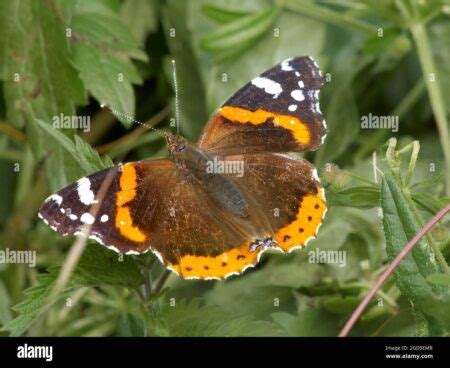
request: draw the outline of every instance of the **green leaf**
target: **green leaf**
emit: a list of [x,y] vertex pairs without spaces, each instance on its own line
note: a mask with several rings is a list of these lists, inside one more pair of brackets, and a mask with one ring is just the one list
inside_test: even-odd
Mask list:
[[99,103],[108,105],[126,127],[133,123],[125,116],[134,116],[135,100],[132,84],[140,84],[142,80],[131,60],[133,58],[146,61],[146,56],[139,48],[136,40],[120,18],[120,15],[104,5],[102,1],[96,0],[78,0],[70,25],[73,31],[71,39],[72,55],[75,67],[77,68],[87,90],[96,98]]
[[[401,188],[390,174],[385,174],[382,182],[381,195],[381,204],[383,211],[383,223],[386,242],[386,248],[388,255],[391,259],[395,258],[398,254],[415,235],[420,231],[420,227],[402,192]],[[413,285],[417,283],[417,287],[411,290],[412,294],[420,298],[429,296],[430,287],[426,282],[424,278],[432,274],[439,273],[439,268],[434,258],[432,249],[423,241],[418,244],[398,267],[398,273],[403,275],[402,281],[411,281],[411,283],[407,282],[409,288]]]
[[73,116],[75,105],[86,102],[84,89],[75,69],[70,62],[68,42],[65,36],[64,23],[59,14],[61,1],[56,0],[52,3],[39,1],[10,2],[6,1],[0,2],[0,57],[2,61],[1,77],[4,81],[3,88],[8,109],[7,119],[10,123],[19,127],[23,127],[30,117],[36,116],[47,121],[61,113]]
[[155,334],[159,336],[204,336],[208,337],[215,336],[227,337],[234,336],[281,336],[285,333],[278,325],[272,322],[256,320],[248,316],[227,312],[217,306],[209,305],[203,306],[198,298],[189,302],[185,300],[178,302],[173,306],[168,305],[162,308],[148,327]]
[[[431,247],[421,240],[403,260],[394,271],[395,283],[402,293],[412,301],[415,313],[423,316],[427,321],[431,331],[436,331],[435,317],[430,312],[429,305],[449,297],[449,288],[427,282],[429,276],[441,273],[433,254]],[[402,192],[401,188],[390,174],[385,174],[382,182],[381,193],[381,204],[383,211],[383,226],[386,242],[386,251],[391,261],[396,257],[420,229],[419,225]]]
[[89,174],[112,165],[112,161],[107,157],[103,161],[96,151],[88,144],[82,140],[79,136],[75,136],[75,143],[70,140],[69,138],[53,127],[38,119],[35,119],[36,125],[49,137],[60,145],[67,153],[71,155],[74,159],[84,171],[84,174]]
[[233,10],[226,9],[215,5],[204,4],[201,9],[204,15],[213,20],[220,23],[228,23],[236,20],[245,16],[249,15],[249,12],[245,11]]
[[437,175],[434,175],[432,179],[418,182],[416,182],[410,186],[411,189],[423,186],[426,187],[431,187],[436,185],[440,183],[444,177],[444,173],[442,172]]
[[76,70],[71,63],[68,40],[65,34],[65,12],[66,2],[56,0],[51,2],[43,1],[28,1],[18,2],[4,1],[0,2],[0,54],[1,64],[0,77],[4,79],[3,86],[4,97],[6,102],[8,123],[20,128],[26,126],[28,142],[37,161],[45,157],[46,151],[51,150],[52,154],[46,162],[46,172],[52,189],[57,189],[76,178],[73,161],[55,142],[47,142],[44,136],[35,127],[32,120],[38,118],[48,122],[61,114],[72,117],[75,113],[75,106],[86,103],[86,94]]
[[[257,42],[251,40],[249,47],[245,48],[246,42],[242,43],[236,47],[216,54],[204,51],[200,46],[200,41],[211,34],[211,22],[205,17],[198,16],[201,11],[201,4],[208,3],[207,1],[201,2],[189,2],[188,24],[193,30],[192,34],[194,49],[202,66],[200,70],[206,93],[207,107],[208,114],[212,114],[222,103],[246,83],[277,63],[289,57],[304,55],[312,55],[317,61],[324,72],[325,59],[321,57],[326,40],[326,26],[307,17],[302,17],[286,11],[281,12],[273,25],[280,30],[278,37],[274,37],[274,33],[270,31],[265,32]],[[258,2],[253,5],[258,12],[267,10],[264,3]],[[226,5],[238,9],[242,7],[241,2],[233,0]],[[299,39],[303,42],[292,42],[293,39]]]
[[437,285],[450,286],[450,275],[446,274],[432,274],[427,277],[428,282]]
[[380,189],[376,187],[372,186],[356,186],[351,188],[340,190],[335,190],[331,187],[327,189],[326,193],[327,197],[327,203],[331,206],[347,206],[359,208],[371,208],[379,206],[379,199]]
[[7,290],[5,287],[4,283],[0,280],[0,326],[2,326],[9,322],[12,318],[12,316],[10,310],[10,303],[11,303],[9,295]]
[[104,285],[119,286],[135,288],[143,284],[143,277],[137,262],[130,256],[126,256],[115,253],[96,243],[87,247],[81,258],[73,277],[75,286],[99,286]]
[[99,156],[98,152],[94,149],[86,142],[80,137],[77,135],[74,136],[75,142],[75,149],[82,157],[84,161],[87,161],[92,171],[89,171],[89,173],[113,166],[113,162],[108,155],[104,155],[103,159]]
[[204,50],[217,52],[231,49],[256,39],[268,31],[278,16],[280,9],[276,7],[272,7],[243,17],[221,26],[211,33],[202,39],[200,45]]
[[[275,274],[277,267],[273,267],[272,273],[263,273],[257,278],[252,278],[249,280],[235,280],[236,286],[232,283],[224,285],[219,285],[207,295],[207,302],[215,305],[219,305],[226,311],[236,315],[244,315],[259,319],[269,319],[271,314],[280,311],[291,313],[295,312],[296,307],[295,300],[291,287],[285,286],[272,286],[268,281],[264,286],[260,286],[264,275],[269,276],[271,280],[275,279]],[[286,268],[280,265],[280,270],[283,274],[283,278],[286,278]],[[230,303],[229,300],[237,300],[242,301],[239,303]],[[314,277],[314,274],[305,276],[308,278]],[[296,280],[297,284],[301,284],[301,280]],[[291,273],[294,267],[290,267]],[[295,277],[291,277],[291,282]]]
[[132,257],[117,255],[97,244],[86,248],[68,286],[53,300],[49,300],[49,297],[55,284],[60,268],[56,267],[50,268],[46,274],[40,274],[36,276],[38,284],[30,288],[25,291],[26,299],[12,308],[19,313],[18,317],[11,321],[2,328],[10,332],[12,336],[19,336],[23,334],[42,312],[51,305],[59,300],[66,298],[74,289],[82,287],[103,286],[109,285],[135,288],[139,286],[143,283],[143,278],[137,263]]
[[338,325],[337,317],[330,314],[319,307],[315,307],[300,311],[298,316],[283,312],[277,312],[272,314],[272,319],[286,330],[289,336],[297,337],[302,336],[336,336],[338,332],[337,324]]
[[[56,268],[48,269],[48,274],[41,274],[37,276],[38,285],[25,290],[25,294],[27,299],[13,307],[13,310],[19,313],[17,317],[5,325],[2,329],[3,330],[9,331],[11,336],[18,336],[22,335],[38,316],[40,313],[48,304],[47,300],[55,283],[57,272]],[[68,289],[58,295],[58,299],[62,299],[69,295],[70,290]]]
[[140,45],[144,45],[145,40],[147,35],[157,31],[159,25],[158,21],[157,4],[155,0],[125,0],[121,8],[121,16],[124,22],[129,28],[133,35]]
[[363,51],[368,54],[379,54],[379,60],[383,60],[384,56],[391,58],[396,58],[398,59],[402,57],[408,52],[410,51],[412,47],[410,39],[406,35],[402,33],[400,29],[392,27],[392,28],[383,29],[383,37],[381,37],[377,34],[372,35],[371,37],[367,39],[363,47]]
[[119,318],[118,329],[117,336],[134,337],[145,337],[145,327],[142,320],[134,315],[129,313],[122,313]]
[[348,316],[359,304],[362,299],[358,296],[330,296],[328,297],[324,297],[322,301],[323,306],[325,310],[335,314],[342,314]]

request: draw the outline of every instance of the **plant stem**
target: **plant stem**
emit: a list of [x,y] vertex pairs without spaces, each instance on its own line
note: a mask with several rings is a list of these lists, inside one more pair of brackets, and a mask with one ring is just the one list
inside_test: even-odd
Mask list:
[[[445,106],[439,82],[436,76],[437,72],[432,54],[426,29],[422,23],[414,23],[410,28],[417,50],[418,55],[423,72],[425,81],[429,96],[431,106],[436,122],[439,134],[441,146],[443,151],[446,168],[445,172],[446,176],[445,180],[446,184],[446,194],[450,196],[450,155],[449,132]],[[434,80],[430,77],[434,76]]]
[[0,153],[0,159],[2,160],[9,161],[13,163],[20,163],[24,160],[23,153],[17,150],[13,149],[10,149],[6,150],[2,150]]
[[164,285],[171,273],[171,271],[167,270],[166,269],[160,277],[154,289],[154,293],[157,294],[161,291]]
[[24,134],[20,131],[12,127],[5,123],[0,122],[0,131],[1,131],[14,138],[23,142],[25,142],[27,139],[26,135]]
[[[153,264],[150,264],[149,267],[143,270],[145,283],[144,286],[143,294],[143,298],[144,302],[149,298],[152,292],[152,282],[151,271]],[[149,335],[148,331],[147,326],[144,326],[144,337],[148,337]]]
[[388,147],[386,151],[386,160],[390,168],[392,173],[396,179],[398,183],[400,183],[403,187],[403,181],[401,177],[400,168],[400,162],[399,158],[398,151],[396,151],[397,139],[395,138],[390,138],[388,142]]
[[151,295],[152,291],[152,284],[151,269],[147,269],[143,271],[144,273],[145,284],[144,287],[144,292],[143,294],[145,299],[146,299]]
[[349,171],[343,170],[341,170],[351,177],[357,180],[359,180],[370,185],[374,187],[378,187],[377,183],[373,182],[362,177]]
[[414,141],[412,144],[412,152],[410,161],[407,173],[405,180],[405,186],[409,186],[412,176],[414,172],[420,148],[420,144],[419,141]]
[[144,277],[144,284],[143,295],[145,300],[147,300],[150,296],[153,290],[152,289],[152,274],[151,274],[153,267],[155,263],[155,259],[154,258],[149,261],[148,260],[143,265],[142,270]]
[[372,298],[398,265],[427,232],[429,232],[433,226],[447,214],[450,210],[450,204],[448,204],[433,217],[429,221],[409,242],[402,250],[392,262],[386,270],[381,276],[366,296],[352,314],[339,334],[338,337],[346,337],[351,330],[358,319],[364,311]]

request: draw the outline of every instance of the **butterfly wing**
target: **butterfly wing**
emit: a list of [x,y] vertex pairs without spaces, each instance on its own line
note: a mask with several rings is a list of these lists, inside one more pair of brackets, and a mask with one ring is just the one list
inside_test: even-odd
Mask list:
[[[148,228],[144,228],[136,224],[137,220],[143,217],[147,219],[152,217],[148,210],[156,207],[159,200],[166,188],[165,184],[174,173],[173,161],[165,160],[149,160],[140,162],[130,163],[103,170],[83,178],[52,195],[46,199],[39,212],[39,217],[62,236],[80,233],[86,223],[91,225],[90,237],[107,247],[122,253],[131,254],[137,254],[148,250]],[[107,187],[104,198],[95,217],[90,213],[92,205],[98,201],[99,191],[109,175],[113,179]],[[145,195],[145,208],[129,207],[133,203],[139,202]],[[145,194],[141,189],[145,187]]]
[[289,252],[298,247],[304,247],[309,240],[315,237],[326,213],[327,208],[324,191],[313,165],[306,160],[283,154],[262,153],[237,155],[222,157],[224,161],[244,160],[244,175],[231,177],[233,181],[246,198],[252,198],[252,202],[257,204],[259,217],[264,218],[270,223],[271,235],[277,243],[271,245],[285,252]]
[[324,82],[321,72],[314,60],[310,57],[297,57],[284,61],[248,83],[223,104],[207,124],[198,143],[199,147],[210,150],[214,154],[221,154],[225,155],[260,152],[286,152],[314,150],[320,146],[326,134],[326,128],[325,121],[319,107],[318,93]]
[[[225,156],[218,158],[231,168],[236,163],[242,163],[243,171],[227,173],[223,175],[233,182],[244,197],[249,207],[250,217],[249,222],[255,226],[253,236],[249,231],[245,237],[231,239],[226,237],[232,228],[226,224],[232,224],[236,217],[230,217],[222,207],[213,201],[209,207],[193,199],[189,201],[194,207],[188,209],[187,213],[196,215],[185,224],[180,224],[184,228],[190,227],[189,234],[198,233],[198,238],[188,238],[179,233],[180,239],[172,239],[176,233],[165,234],[165,240],[180,245],[182,250],[169,262],[170,268],[186,278],[221,278],[240,273],[258,262],[260,256],[266,249],[275,248],[285,252],[304,247],[310,239],[315,237],[327,210],[324,193],[315,169],[309,162],[286,155],[266,153]],[[181,214],[173,218],[173,224],[177,223],[185,217]],[[165,231],[173,225],[166,224],[162,229]],[[216,231],[217,239],[213,239],[211,231]],[[203,192],[201,199],[209,198]],[[204,213],[200,208],[207,209]]]
[[[302,246],[315,234],[322,220],[326,207],[321,186],[314,176],[314,169],[307,161],[291,158],[285,155],[261,153],[250,155],[231,156],[220,158],[229,162],[241,160],[244,166],[244,175],[230,176],[218,175],[219,179],[230,180],[242,194],[248,207],[248,213],[242,217],[234,215],[211,194],[211,187],[188,172],[176,169],[172,161],[165,160],[145,161],[124,164],[122,169],[112,168],[88,176],[50,196],[41,208],[39,215],[50,226],[62,235],[77,234],[86,222],[92,225],[90,236],[102,244],[122,253],[137,254],[152,250],[166,266],[184,278],[221,278],[240,273],[257,263],[260,255],[270,245],[288,251],[298,246]],[[100,189],[109,173],[113,179],[95,217],[90,215],[90,208],[96,200]]]
[[[150,160],[124,164],[120,169],[116,167],[98,172],[81,179],[49,197],[40,209],[39,216],[53,229],[62,235],[78,234],[86,223],[91,225],[90,237],[109,248],[125,254],[138,254],[151,250],[173,271],[186,278],[221,278],[228,275],[241,272],[246,266],[255,264],[260,251],[250,252],[250,245],[255,239],[269,235],[267,224],[260,223],[255,210],[251,208],[245,217],[234,216],[228,209],[220,205],[214,197],[210,195],[211,189],[206,183],[198,180],[187,172],[176,168],[171,160]],[[95,217],[90,213],[91,207],[97,200],[100,190],[108,175],[112,175],[112,180]]]

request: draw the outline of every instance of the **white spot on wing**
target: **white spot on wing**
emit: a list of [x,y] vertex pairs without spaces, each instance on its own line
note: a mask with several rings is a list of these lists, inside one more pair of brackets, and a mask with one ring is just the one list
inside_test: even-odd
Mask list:
[[315,67],[319,69],[319,67],[317,63],[314,59],[313,57],[309,56],[309,58],[313,63],[315,66]]
[[120,254],[121,253],[119,249],[116,247],[112,245],[105,245],[107,248],[115,252]]
[[89,213],[82,213],[84,214],[80,217],[80,221],[87,224],[93,224],[95,220],[95,218]]
[[58,205],[59,206],[60,206],[63,200],[63,199],[60,195],[56,194],[54,194],[50,196],[44,201],[46,202],[53,201],[57,203]]
[[267,93],[273,95],[273,98],[277,98],[281,93],[282,92],[282,88],[280,84],[270,79],[263,77],[257,77],[252,80],[251,83],[257,87],[263,89]]
[[295,104],[291,104],[293,105],[289,105],[288,110],[293,112],[297,110],[297,105]]
[[89,237],[89,238],[94,240],[103,245],[104,245],[104,244],[101,238],[96,235],[92,234]]
[[312,177],[317,181],[320,182],[320,180],[318,176],[317,169],[313,169],[312,173]]
[[107,222],[109,218],[108,215],[105,214],[101,216],[100,221],[104,223],[105,222]]
[[140,252],[132,250],[129,250],[124,254],[129,255],[140,255]]
[[281,69],[284,71],[292,71],[294,70],[292,66],[290,64],[290,60],[291,62],[292,58],[291,58],[284,60],[281,64]]
[[298,84],[300,88],[304,88],[304,83],[301,79],[298,83]]
[[291,93],[291,97],[298,101],[302,101],[306,98],[301,90],[293,90]]
[[91,183],[89,179],[85,177],[85,178],[80,179],[77,183],[77,189],[79,198],[82,203],[86,205],[90,205],[94,203],[95,203],[95,197],[94,192],[90,189]]
[[315,111],[319,113],[321,113],[320,106],[319,102],[316,102],[314,106]]

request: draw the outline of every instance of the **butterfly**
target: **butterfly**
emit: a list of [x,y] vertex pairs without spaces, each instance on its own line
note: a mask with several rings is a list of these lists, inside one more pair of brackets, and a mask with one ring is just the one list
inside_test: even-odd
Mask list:
[[[324,191],[314,167],[307,161],[296,156],[292,152],[316,150],[324,140],[327,128],[319,106],[318,93],[324,82],[320,69],[312,58],[303,56],[287,59],[249,82],[223,104],[214,114],[206,125],[197,145],[190,144],[184,137],[165,132],[171,159],[153,159],[127,163],[106,169],[82,178],[47,198],[40,209],[39,217],[62,236],[79,233],[85,224],[91,225],[90,237],[107,247],[121,253],[137,255],[151,250],[165,266],[183,278],[220,279],[236,274],[256,265],[262,253],[269,248],[287,252],[304,247],[308,241],[316,236],[327,209]],[[111,178],[95,217],[90,211],[91,206],[98,201],[99,190],[106,177]]]

